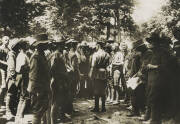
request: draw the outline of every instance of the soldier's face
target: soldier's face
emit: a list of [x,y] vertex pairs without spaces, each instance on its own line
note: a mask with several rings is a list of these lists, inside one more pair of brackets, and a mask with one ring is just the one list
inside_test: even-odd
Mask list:
[[3,44],[7,46],[8,46],[9,41],[9,37],[4,37],[2,40]]

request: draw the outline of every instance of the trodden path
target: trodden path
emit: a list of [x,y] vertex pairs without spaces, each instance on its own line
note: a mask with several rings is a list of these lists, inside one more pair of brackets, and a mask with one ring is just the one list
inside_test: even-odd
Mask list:
[[[125,116],[130,113],[129,112],[126,108],[124,104],[114,105],[106,105],[107,112],[103,113],[93,113],[89,111],[93,108],[94,102],[93,104],[93,100],[81,99],[77,99],[74,103],[74,107],[78,112],[74,114],[70,117],[71,119],[64,124],[143,124],[142,121],[140,121],[139,117],[132,117],[132,118]],[[0,111],[0,124],[14,124],[14,120],[8,121],[7,120],[5,114],[5,108],[1,108]],[[26,114],[23,120],[23,124],[31,124],[32,116],[31,114]],[[171,123],[166,122],[168,123],[162,123],[165,124],[173,124],[170,122]]]
[[[94,103],[93,100],[81,99],[76,99],[74,103],[74,107],[78,112],[73,114],[68,122],[65,123],[68,124],[142,124],[137,117],[131,118],[126,117],[126,116],[129,112],[130,111],[126,110],[125,105],[122,104],[118,105],[107,105],[106,104],[107,112],[103,113],[93,113],[89,111],[93,108]],[[5,109],[4,107],[0,109],[0,124],[14,124],[14,120],[7,121],[5,114]],[[23,124],[31,124],[32,116],[31,114],[26,114],[23,119]]]

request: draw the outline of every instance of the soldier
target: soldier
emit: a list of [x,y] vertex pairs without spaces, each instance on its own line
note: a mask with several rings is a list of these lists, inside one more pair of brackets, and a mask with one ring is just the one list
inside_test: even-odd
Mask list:
[[64,107],[64,111],[69,114],[73,112],[76,112],[73,107],[73,100],[77,93],[77,85],[79,81],[79,73],[80,75],[79,68],[78,60],[77,56],[76,49],[78,43],[79,42],[73,39],[71,39],[67,41],[66,44],[65,44],[68,49],[65,53],[65,51],[63,51],[63,54],[65,62],[66,67],[70,81],[68,88],[69,88],[68,93],[69,91],[68,95],[69,94],[67,98],[66,105]]
[[[174,81],[171,81],[171,73],[173,73],[170,62],[171,54],[168,50],[162,47],[161,46],[161,42],[162,38],[160,36],[159,32],[153,32],[149,38],[147,38],[147,41],[151,44],[152,48],[152,55],[148,65],[147,63],[148,75],[148,82],[147,86],[148,94],[148,104],[150,104],[151,118],[151,124],[157,123],[160,124],[162,119],[162,112],[165,116],[169,110],[172,109],[172,105],[171,107],[172,101],[172,85]],[[167,92],[168,90],[168,94]]]
[[113,80],[114,88],[114,92],[113,94],[115,95],[113,99],[114,99],[113,103],[114,105],[119,104],[120,96],[120,81],[122,81],[121,78],[123,76],[121,76],[123,73],[123,67],[124,61],[123,63],[124,59],[123,61],[123,55],[121,51],[120,53],[119,46],[117,43],[114,53],[115,52],[114,56],[112,60],[112,70]]
[[20,91],[20,98],[17,109],[16,118],[16,123],[20,123],[17,121],[22,121],[22,119],[24,116],[24,112],[26,105],[27,99],[29,99],[28,97],[27,88],[29,80],[29,58],[26,53],[26,52],[28,49],[28,41],[24,40],[26,39],[21,39],[20,43],[19,44],[20,51],[18,55],[17,54],[16,63],[16,74],[17,72],[16,81],[16,86],[19,87]]
[[[1,78],[2,82],[0,92],[0,99],[2,100],[0,100],[2,103],[2,105],[6,103],[4,103],[4,99],[6,92],[6,84],[7,70],[6,69],[8,68],[2,69],[4,68],[0,69],[1,73]],[[8,36],[4,36],[2,39],[2,45],[0,46],[1,56],[0,60],[4,61],[4,62],[8,61],[7,60],[6,61],[9,50],[8,46],[9,42],[9,37]]]
[[[130,66],[131,66],[130,69],[129,78],[131,78],[136,77],[139,70],[140,70],[141,64],[141,55],[142,55],[141,51],[138,51],[137,48],[141,46],[143,43],[143,41],[141,40],[139,40],[133,43],[133,47],[132,60],[131,60],[132,62]],[[127,115],[131,117],[132,116],[138,116],[140,115],[139,106],[139,105],[136,98],[137,98],[138,94],[137,96],[138,92],[139,94],[138,90],[133,90],[131,89],[128,91],[131,96],[131,101],[132,109],[131,114]]]
[[48,108],[49,103],[50,85],[50,70],[48,64],[48,62],[43,51],[47,49],[47,43],[49,42],[48,37],[46,34],[40,34],[36,36],[36,41],[32,44],[35,48],[35,50],[33,54],[30,59],[30,65],[29,78],[29,82],[27,90],[31,95],[31,103],[33,115],[33,119],[32,123],[35,124],[40,124],[41,122],[41,118]]
[[51,124],[56,124],[57,119],[58,111],[60,111],[60,115],[62,120],[60,121],[62,121],[64,116],[64,112],[63,108],[65,103],[66,105],[65,100],[66,99],[68,92],[68,76],[62,52],[63,52],[64,42],[63,40],[59,40],[59,41],[54,42],[51,44],[55,46],[54,47],[52,54],[50,56],[50,70],[52,78],[51,81],[51,88],[52,96],[51,113]]
[[127,116],[138,116],[140,115],[140,111],[144,112],[145,108],[145,84],[147,84],[147,75],[146,71],[144,71],[148,62],[149,62],[148,59],[150,55],[149,56],[149,52],[147,52],[147,50],[146,46],[142,41],[141,39],[140,41],[137,41],[141,43],[142,44],[140,44],[134,48],[137,53],[138,51],[140,59],[138,60],[140,64],[140,68],[139,68],[138,72],[135,72],[137,73],[132,76],[135,77],[139,77],[139,81],[138,79],[139,85],[132,91],[131,96],[132,94],[131,101],[132,104],[133,110],[130,115]]
[[10,51],[8,52],[7,61],[7,66],[8,64],[7,71],[7,86],[8,88],[6,100],[6,114],[8,119],[12,119],[14,113],[14,116],[16,112],[17,98],[17,88],[15,84],[16,78],[16,58],[19,51],[19,39],[16,38],[12,40],[11,41],[9,44]]
[[180,104],[180,98],[179,100],[180,94],[180,89],[179,91],[180,86],[179,82],[180,80],[179,76],[180,70],[180,40],[179,42],[180,38],[179,37],[178,42],[177,40],[174,44],[173,50],[174,48],[176,60],[178,65],[176,69],[179,69],[177,70],[178,71],[174,70],[176,78],[175,82],[176,82],[175,92],[176,92],[175,96],[177,97],[175,97],[176,103],[176,108],[175,106],[176,109],[175,110],[176,114],[175,119],[178,124],[180,121],[179,116],[180,118],[180,113],[178,109]]
[[65,45],[69,46],[69,52],[67,56],[68,56],[67,66],[67,70],[69,74],[72,78],[71,77],[72,81],[72,86],[73,98],[76,94],[77,90],[77,86],[79,79],[80,72],[79,71],[79,67],[78,60],[76,52],[76,48],[77,48],[78,41],[74,40],[75,39],[71,39],[65,43],[67,44]]
[[[79,62],[80,78],[80,96],[81,96],[85,93],[86,97],[90,97],[90,94],[88,94],[92,91],[89,90],[91,86],[90,87],[90,82],[89,82],[90,80],[88,76],[88,74],[90,70],[90,65],[89,56],[90,56],[88,52],[89,48],[86,42],[85,41],[81,43],[79,48],[79,52],[78,56]],[[84,92],[86,91],[90,91],[88,92]]]
[[98,112],[99,110],[99,99],[101,96],[102,104],[102,110],[100,111],[104,112],[106,111],[105,104],[105,91],[107,84],[107,69],[106,69],[109,64],[109,58],[110,58],[109,54],[104,51],[103,49],[104,43],[102,42],[98,42],[97,48],[95,53],[93,55],[92,60],[92,64],[91,69],[89,75],[93,80],[94,78],[94,88],[95,102],[95,106],[93,110],[90,111],[94,112]]

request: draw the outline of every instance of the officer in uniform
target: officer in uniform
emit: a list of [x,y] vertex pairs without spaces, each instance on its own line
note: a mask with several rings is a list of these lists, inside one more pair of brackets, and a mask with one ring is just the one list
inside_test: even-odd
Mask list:
[[31,103],[33,114],[33,119],[32,123],[35,124],[40,124],[41,122],[41,118],[48,108],[49,101],[50,87],[50,70],[48,64],[48,62],[43,51],[47,49],[47,43],[49,42],[47,34],[40,34],[36,36],[36,40],[32,45],[36,48],[30,59],[30,65],[29,78],[29,82],[27,90],[31,94],[31,98],[32,102]]
[[56,124],[57,122],[58,113],[60,110],[60,114],[62,121],[63,119],[64,115],[64,111],[63,108],[66,103],[65,102],[66,97],[67,99],[68,91],[68,85],[69,81],[68,80],[68,76],[62,52],[63,52],[64,42],[61,38],[60,40],[52,42],[51,45],[53,47],[52,52],[49,59],[50,63],[51,82],[51,86],[50,84],[52,96],[51,107],[51,124]]
[[[89,79],[88,74],[90,70],[90,65],[89,56],[90,56],[88,52],[89,48],[86,42],[87,41],[83,41],[79,46],[78,58],[79,62],[80,78],[80,96],[85,96],[83,97],[87,96],[86,97],[90,96],[90,92],[92,91],[90,91],[91,87]],[[85,91],[89,91],[89,92],[85,92]]]
[[[150,60],[146,67],[148,71],[148,77],[147,82],[148,80],[147,89],[147,94],[148,104],[150,104],[151,118],[151,124],[160,124],[162,119],[162,114],[166,115],[165,114],[170,107],[171,105],[169,101],[171,101],[172,95],[171,97],[172,91],[171,83],[172,84],[173,84],[173,80],[172,82],[169,80],[171,76],[170,77],[172,70],[169,61],[171,57],[170,51],[162,47],[161,46],[161,42],[162,38],[160,36],[160,32],[156,32],[156,31],[152,33],[150,37],[146,39],[152,46],[152,55]],[[167,92],[168,90],[168,94]]]
[[79,74],[80,76],[79,68],[78,59],[76,51],[77,45],[78,43],[79,42],[73,39],[71,39],[66,42],[66,46],[69,48],[68,53],[67,52],[65,59],[66,57],[66,66],[68,74],[70,80],[70,84],[69,89],[70,95],[68,97],[68,103],[66,105],[68,106],[64,107],[67,109],[67,113],[70,113],[75,112],[73,108],[73,99],[76,95],[77,91],[77,85],[79,81]]
[[96,50],[97,51],[93,54],[92,59],[92,64],[91,69],[89,75],[94,81],[94,88],[95,102],[95,106],[93,110],[91,111],[94,112],[98,112],[99,110],[99,99],[101,96],[102,104],[102,110],[100,111],[104,112],[106,111],[105,104],[105,91],[107,84],[107,67],[109,64],[109,59],[110,57],[108,53],[107,53],[103,50],[104,44],[103,42],[98,42]]

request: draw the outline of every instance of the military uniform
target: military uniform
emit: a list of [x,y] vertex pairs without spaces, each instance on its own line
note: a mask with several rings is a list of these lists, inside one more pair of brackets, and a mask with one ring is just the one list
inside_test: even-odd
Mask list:
[[24,51],[20,51],[20,52],[17,57],[16,60],[16,70],[17,74],[16,79],[16,85],[19,87],[20,91],[20,98],[17,110],[17,114],[16,115],[17,117],[21,117],[21,119],[24,115],[24,112],[26,104],[28,97],[27,88],[29,80],[29,59],[25,52]]
[[63,57],[63,56],[64,55],[57,50],[50,55],[50,70],[52,79],[51,82],[52,99],[51,114],[51,124],[56,124],[56,122],[58,110],[60,110],[60,113],[62,117],[64,113],[63,108],[66,103],[66,100],[65,100],[68,96],[68,77],[66,68]]
[[[157,47],[152,49],[152,56],[150,60],[149,64],[156,65],[159,67],[156,69],[149,69],[148,72],[148,82],[147,86],[148,98],[148,103],[149,103],[151,107],[151,111],[152,123],[156,122],[160,123],[162,116],[161,116],[164,110],[170,106],[166,106],[168,102],[168,98],[172,98],[168,95],[170,95],[172,91],[171,87],[172,88],[169,84],[171,84],[169,79],[170,75],[170,70],[168,72],[169,65],[168,67],[169,58],[170,60],[170,55],[168,51],[162,48],[157,48]],[[167,92],[168,90],[168,94]]]
[[48,108],[49,101],[50,83],[50,72],[47,59],[46,58],[44,54],[44,52],[36,50],[35,50],[33,54],[30,59],[30,63],[29,80],[29,84],[27,89],[31,94],[32,105],[31,103],[33,114],[33,124],[39,124],[42,117],[44,113]]
[[79,66],[78,59],[76,53],[70,50],[68,54],[68,59],[67,64],[66,68],[67,66],[67,70],[69,74],[72,81],[72,88],[73,96],[75,96],[77,91],[77,86],[79,79]]
[[95,109],[93,110],[98,111],[99,111],[99,98],[102,97],[102,111],[106,111],[105,108],[105,91],[107,84],[107,71],[106,69],[109,64],[109,60],[110,58],[109,54],[104,51],[104,50],[100,48],[97,52],[95,52],[92,58],[92,65],[90,74],[92,78],[93,80],[94,78],[94,87],[95,103]]
[[[82,96],[86,88],[87,89],[88,89],[89,92],[88,93],[92,92],[89,90],[91,89],[89,80],[88,75],[88,74],[90,70],[90,63],[88,55],[84,52],[86,51],[82,49],[82,50],[78,55],[79,64],[80,78],[80,96]],[[85,94],[88,95],[90,94]]]

